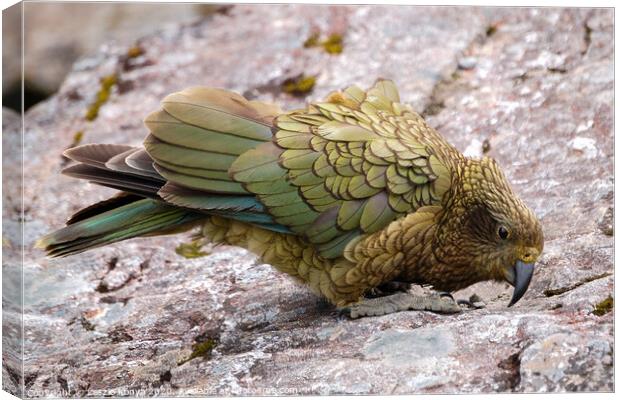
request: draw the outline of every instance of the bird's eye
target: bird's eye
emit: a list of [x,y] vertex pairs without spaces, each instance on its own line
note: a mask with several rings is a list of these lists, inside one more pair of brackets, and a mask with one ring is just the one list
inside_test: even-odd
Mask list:
[[504,240],[508,238],[509,233],[506,227],[502,226],[499,226],[498,231],[498,235],[500,239]]

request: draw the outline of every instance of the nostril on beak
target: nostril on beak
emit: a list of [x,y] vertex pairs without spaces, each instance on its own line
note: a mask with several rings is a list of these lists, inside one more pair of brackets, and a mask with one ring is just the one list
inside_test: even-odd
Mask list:
[[538,257],[539,253],[537,249],[530,247],[528,247],[523,249],[523,261],[530,262],[532,262]]

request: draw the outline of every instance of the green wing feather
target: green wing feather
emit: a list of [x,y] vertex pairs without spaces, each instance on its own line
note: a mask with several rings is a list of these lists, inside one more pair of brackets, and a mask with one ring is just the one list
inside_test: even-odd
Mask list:
[[68,254],[106,243],[165,230],[168,226],[183,226],[208,214],[221,216],[257,225],[274,231],[302,236],[315,245],[322,256],[328,258],[340,257],[347,244],[363,235],[382,229],[394,219],[428,205],[438,204],[450,186],[451,176],[448,160],[461,155],[425,123],[420,116],[401,103],[396,87],[391,81],[380,80],[366,92],[355,86],[331,94],[325,102],[312,103],[306,109],[283,113],[276,106],[248,100],[237,94],[219,89],[193,88],[169,95],[162,102],[162,108],[146,117],[145,122],[150,132],[144,143],[144,149],[113,145],[86,145],[67,151],[67,156],[81,163],[68,168],[65,173],[100,184],[152,199],[133,201],[137,197],[126,197],[103,203],[85,211],[74,219],[78,222],[64,229],[59,236],[50,236],[48,244],[58,255]]
[[169,182],[182,187],[216,193],[248,194],[241,184],[230,179],[228,169],[239,155],[258,146],[262,143],[271,140],[271,119],[280,111],[277,107],[255,101],[249,102],[241,95],[220,89],[197,87],[168,95],[162,102],[162,109],[150,114],[144,121],[151,133],[144,142],[145,149],[153,160],[155,169]]
[[[261,168],[262,163],[267,173],[282,180],[285,170],[278,176],[279,166],[270,164],[274,159],[273,151],[269,152],[269,142],[272,137],[272,121],[281,111],[277,106],[248,100],[238,94],[219,89],[197,87],[171,94],[162,101],[162,109],[151,113],[144,121],[151,134],[144,140],[144,147],[153,161],[153,167],[167,182],[157,193],[167,203],[187,208],[199,210],[258,225],[277,232],[291,233],[290,229],[277,222],[254,194],[245,188],[244,181],[255,184],[260,182]],[[247,169],[239,173],[240,179],[232,179],[229,170],[241,154],[259,165],[248,165]],[[278,185],[269,184],[269,191],[278,190]],[[261,191],[260,184],[254,189]]]
[[278,116],[274,121],[274,142],[265,143],[241,155],[232,165],[229,171],[234,180],[241,182],[248,192],[254,193],[278,223],[287,226],[316,245],[322,256],[330,258],[341,256],[347,243],[360,235],[380,230],[395,219],[426,205],[437,204],[449,187],[451,176],[445,158],[457,155],[457,151],[428,126],[420,116],[401,103],[396,87],[390,80],[379,80],[367,93],[354,86],[329,96],[328,101],[310,104],[307,108]]

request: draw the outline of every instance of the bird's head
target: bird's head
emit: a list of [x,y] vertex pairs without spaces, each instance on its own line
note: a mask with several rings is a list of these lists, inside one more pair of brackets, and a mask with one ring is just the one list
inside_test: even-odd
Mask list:
[[515,304],[526,292],[534,271],[534,266],[543,249],[543,235],[541,223],[530,208],[515,194],[497,163],[493,159],[485,157],[481,160],[467,160],[460,172],[460,178],[451,195],[446,214],[439,233],[439,237],[442,243],[438,251],[440,259],[445,263],[452,263],[465,271],[467,269],[472,282],[486,280],[505,281],[515,287],[509,306]]

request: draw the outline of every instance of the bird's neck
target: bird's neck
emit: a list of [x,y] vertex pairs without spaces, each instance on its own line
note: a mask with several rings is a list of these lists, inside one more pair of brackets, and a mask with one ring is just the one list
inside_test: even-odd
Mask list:
[[[452,291],[460,289],[489,278],[484,275],[484,270],[471,267],[471,263],[476,256],[475,250],[468,245],[465,235],[462,234],[463,230],[464,217],[467,209],[476,195],[477,185],[477,180],[482,179],[481,171],[484,166],[481,161],[462,158],[452,165],[453,176],[451,188],[444,198],[440,207],[435,208],[434,224],[427,229],[422,235],[418,234],[424,251],[418,251],[417,247],[412,248],[406,258],[409,265],[405,268],[407,281],[431,285],[438,290]],[[419,229],[414,226],[410,229]]]

